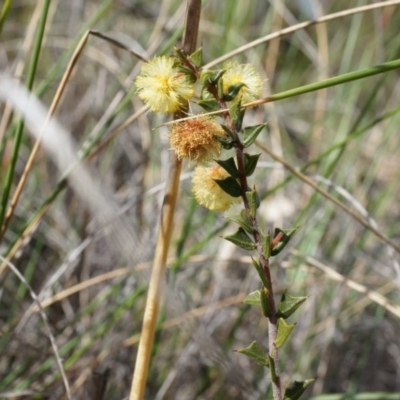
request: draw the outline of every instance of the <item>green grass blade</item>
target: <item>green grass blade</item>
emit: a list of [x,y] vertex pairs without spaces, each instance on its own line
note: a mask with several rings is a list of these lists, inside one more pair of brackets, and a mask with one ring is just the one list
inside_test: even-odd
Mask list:
[[[11,159],[4,185],[1,201],[0,214],[0,227],[3,226],[4,219],[13,179],[21,143],[24,126],[24,122],[21,118],[17,124]],[[28,75],[26,85],[28,90],[32,90],[34,80],[36,72],[44,34],[48,12],[50,4],[50,0],[46,0],[44,3],[36,35],[32,54],[28,70]]]
[[400,59],[399,59],[357,71],[344,74],[319,82],[314,83],[285,91],[268,97],[266,102],[264,99],[252,103],[253,105],[290,98],[296,96],[330,87],[365,78],[375,75],[388,72],[400,68]]
[[0,34],[1,34],[4,23],[11,5],[11,0],[5,0],[0,15]]

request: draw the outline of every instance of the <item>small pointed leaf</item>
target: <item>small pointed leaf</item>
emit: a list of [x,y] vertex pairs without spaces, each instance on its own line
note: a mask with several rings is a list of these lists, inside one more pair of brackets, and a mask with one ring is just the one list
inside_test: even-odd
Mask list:
[[255,245],[251,239],[242,228],[239,228],[237,232],[235,234],[227,236],[224,236],[225,239],[246,250],[250,251],[255,249]]
[[232,178],[237,179],[239,176],[239,172],[236,166],[235,160],[234,157],[232,157],[226,160],[215,160],[215,162],[216,162],[229,173]]
[[278,309],[277,316],[281,318],[286,319],[292,315],[300,306],[307,298],[308,297],[295,297],[290,295],[287,290],[285,290],[282,295],[280,304],[279,305]]
[[[283,230],[279,228],[276,228],[274,238],[271,243],[271,256],[275,256],[281,252],[285,247],[298,228],[295,228],[287,230]],[[275,238],[279,237],[279,241],[276,243],[274,243]]]
[[230,177],[227,178],[222,180],[216,179],[214,180],[220,187],[223,190],[231,196],[234,197],[240,197],[242,192],[241,189],[240,184],[234,178]]
[[243,301],[243,303],[253,305],[261,306],[260,291],[257,290],[249,294]]
[[232,140],[237,140],[237,137],[236,136],[232,131],[227,125],[221,124],[221,126],[228,135]]
[[260,263],[257,261],[252,257],[251,260],[254,266],[254,267],[257,271],[258,275],[260,277],[262,284],[263,282],[264,287],[267,287],[268,285],[268,281],[264,271]]
[[268,293],[269,293],[268,289],[264,287],[264,288],[261,289],[260,294],[261,306],[263,313],[263,314],[267,319],[270,315],[269,308]]
[[211,82],[216,73],[216,71],[210,70],[202,70],[200,76],[200,82],[205,86],[207,86],[212,83]]
[[250,217],[247,212],[243,209],[240,212],[241,217],[244,223],[243,226],[244,224],[243,228],[249,233],[252,234],[254,233],[254,229]]
[[187,79],[188,77],[192,83],[195,83],[197,79],[194,73],[191,69],[187,67],[182,65],[178,65],[177,68],[179,71],[186,75]]
[[234,143],[232,142],[228,143],[221,143],[221,146],[226,150],[231,150],[233,147]]
[[189,68],[183,65],[179,64],[176,68],[181,72],[183,72],[185,74],[190,75],[188,74],[192,75],[193,73],[193,71]]
[[230,215],[226,217],[227,219],[232,221],[236,223],[241,227],[247,232],[251,234],[252,234],[254,229],[253,228],[250,220],[248,215],[245,210],[241,210],[240,214]]
[[248,147],[252,144],[253,144],[259,134],[262,130],[267,124],[268,123],[264,123],[264,124],[257,125],[249,127],[244,128],[243,139],[243,143],[244,147]]
[[242,354],[244,354],[261,365],[265,367],[269,367],[269,361],[262,348],[256,341],[254,341],[246,348],[240,349],[236,351]]
[[224,136],[214,135],[213,138],[220,143],[223,148],[228,150],[232,148],[234,144],[234,140],[233,142],[232,139],[226,136]]
[[189,57],[193,64],[198,68],[200,68],[202,65],[203,54],[203,50],[204,49],[200,48],[193,53]]
[[314,379],[308,379],[310,380],[300,381],[294,381],[286,390],[284,396],[284,400],[298,400],[307,388],[310,385],[316,380]]
[[208,90],[210,86],[210,85],[215,86],[221,78],[226,71],[227,70],[202,70],[200,76],[200,82],[204,85],[204,89],[206,89],[209,94],[210,96],[211,94]]
[[[183,61],[187,60],[186,59],[186,55],[182,52],[184,51],[178,47],[174,47],[174,50],[177,56],[177,58]],[[177,63],[177,60],[175,60],[175,63]]]
[[261,242],[263,254],[266,259],[268,259],[270,256],[270,251],[271,253],[270,246],[270,236],[269,234],[265,235],[261,232]]
[[230,86],[227,91],[224,95],[222,99],[225,101],[232,101],[238,94],[243,86],[247,86],[245,84],[241,82]]
[[260,203],[260,201],[257,193],[255,189],[246,192],[246,197],[249,203],[251,217],[255,217],[257,208],[259,207]]
[[212,99],[204,99],[198,101],[197,104],[201,107],[207,112],[210,112],[219,110],[219,106],[217,101]]
[[217,82],[218,97],[221,99],[224,97],[223,86],[223,78],[221,77]]
[[225,74],[226,70],[217,70],[214,75],[210,78],[210,83],[214,85],[218,83],[221,79],[221,77]]
[[259,154],[251,155],[246,153],[244,154],[245,172],[246,176],[251,176],[253,173],[257,165],[258,160],[261,154]]
[[232,103],[229,107],[229,112],[232,122],[233,123],[235,127],[238,133],[241,129],[242,124],[245,111],[245,109],[241,109],[241,101],[240,101]]
[[262,282],[264,286],[264,287],[268,287],[268,281],[264,271],[260,263],[255,260],[252,257],[252,262],[254,267],[255,267]]
[[275,363],[274,359],[269,355],[268,354],[269,363],[269,367],[271,371],[271,379],[272,381],[276,381],[277,376],[276,372]]
[[278,324],[277,337],[275,341],[275,344],[277,348],[278,348],[282,347],[289,337],[295,326],[295,324],[287,324],[283,318],[279,318],[278,320]]

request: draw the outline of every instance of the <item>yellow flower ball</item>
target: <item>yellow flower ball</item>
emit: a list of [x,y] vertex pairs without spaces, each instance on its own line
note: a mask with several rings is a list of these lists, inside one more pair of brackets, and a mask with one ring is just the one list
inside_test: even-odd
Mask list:
[[223,76],[223,89],[225,94],[228,91],[229,87],[243,82],[246,85],[241,88],[234,101],[238,101],[242,98],[242,104],[248,103],[253,101],[259,99],[262,93],[263,85],[263,81],[261,77],[251,64],[239,64],[235,62],[229,62],[224,68],[226,71]]
[[227,178],[229,175],[222,167],[217,164],[211,167],[200,166],[196,167],[192,180],[192,191],[198,203],[208,209],[216,211],[225,211],[232,206],[232,205],[241,201],[240,197],[236,198],[231,196],[221,189],[214,179],[221,180]]
[[194,90],[194,84],[190,82],[186,75],[179,71],[174,66],[174,58],[170,57],[163,56],[154,58],[154,59],[142,65],[140,74],[135,81],[138,95],[150,108],[153,112],[167,113],[171,113],[175,112],[187,101],[193,96]]

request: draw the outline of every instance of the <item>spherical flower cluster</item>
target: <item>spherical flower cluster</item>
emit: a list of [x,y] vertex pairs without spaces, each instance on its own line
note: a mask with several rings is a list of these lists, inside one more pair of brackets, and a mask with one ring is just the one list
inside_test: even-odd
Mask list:
[[251,64],[239,64],[235,62],[230,62],[225,66],[226,70],[225,74],[223,76],[223,85],[224,93],[226,93],[230,86],[242,83],[246,84],[240,90],[234,101],[238,101],[242,98],[242,104],[251,102],[260,98],[262,91],[263,81],[260,75],[259,75]]
[[201,165],[196,168],[192,180],[192,191],[198,203],[203,206],[211,210],[218,211],[225,211],[235,203],[240,202],[241,198],[240,197],[236,198],[231,196],[219,187],[215,180],[223,180],[230,176],[222,167],[216,164],[215,166],[207,167]]
[[195,118],[180,122],[173,125],[169,135],[170,144],[174,149],[180,159],[187,158],[192,161],[203,163],[211,160],[219,156],[221,149],[221,144],[214,138],[219,136],[222,137],[226,136],[225,132],[219,124],[209,117],[204,117],[200,116]]
[[194,85],[189,80],[186,75],[179,71],[174,66],[174,60],[172,57],[160,56],[142,65],[140,74],[135,81],[139,97],[149,106],[152,111],[163,113],[171,113],[176,111],[187,101],[193,96],[194,90]]

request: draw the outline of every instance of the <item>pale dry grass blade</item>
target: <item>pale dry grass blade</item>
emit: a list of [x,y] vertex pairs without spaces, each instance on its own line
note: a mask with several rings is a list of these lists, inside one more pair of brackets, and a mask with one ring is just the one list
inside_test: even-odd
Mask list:
[[[372,218],[368,212],[359,201],[352,196],[349,192],[342,187],[337,185],[330,180],[318,175],[314,176],[315,180],[323,183],[332,188],[351,204],[368,222],[374,229],[381,232],[381,230],[374,218]],[[393,268],[397,276],[397,280],[394,282],[400,287],[400,267],[399,263],[396,258],[393,247],[388,246],[388,251],[389,255],[393,261]]]
[[[175,153],[171,153],[169,174],[161,214],[159,231],[158,235],[153,268],[148,291],[143,319],[142,335],[139,344],[132,384],[129,400],[139,400],[143,399],[144,395],[155,331],[160,303],[162,288],[162,283],[164,278],[168,251],[171,238],[175,209],[179,188],[180,177],[182,166],[182,162]],[[182,47],[187,54],[193,53],[196,48],[201,8],[201,1],[197,0],[188,0],[187,4],[184,33],[182,41]],[[188,109],[186,104],[175,116],[177,118]]]
[[393,0],[389,1],[381,2],[371,5],[358,7],[335,13],[327,15],[313,21],[308,21],[300,23],[294,26],[289,27],[273,33],[248,43],[245,45],[238,48],[233,51],[222,56],[203,66],[204,69],[209,69],[229,59],[254,47],[279,37],[282,37],[289,34],[309,27],[314,25],[331,21],[356,14],[374,10],[376,9],[388,7],[400,4],[400,0]]
[[72,73],[74,67],[88,39],[89,32],[87,32],[81,39],[71,58],[70,62],[62,78],[52,102],[46,118],[41,129],[41,133],[37,136],[33,147],[15,191],[10,203],[3,225],[1,234],[4,234],[12,216],[26,182],[29,172],[30,172],[36,156],[40,146],[42,133],[46,128],[48,121],[53,115],[60,101],[68,80]]
[[357,213],[345,205],[327,192],[319,187],[313,180],[292,166],[286,161],[281,157],[275,154],[266,146],[258,141],[256,141],[257,146],[270,156],[275,160],[279,162],[293,174],[308,185],[310,186],[327,199],[339,207],[344,211],[351,216],[362,225],[373,233],[379,238],[391,247],[398,253],[400,254],[400,246],[395,243],[389,238],[384,234],[378,230],[367,221],[361,216]]
[[352,289],[358,292],[363,294],[375,303],[381,306],[398,318],[400,318],[400,306],[391,303],[383,296],[379,293],[373,290],[368,289],[367,287],[359,283],[347,278],[341,274],[336,271],[332,268],[309,256],[305,256],[295,249],[291,249],[290,252],[294,255],[304,259],[307,263],[315,267],[324,272],[325,275],[330,279],[334,281],[343,283]]
[[[14,265],[2,256],[0,256],[1,261],[6,264],[18,278],[26,287],[29,291],[32,298],[39,308],[39,312],[44,324],[49,339],[56,359],[57,365],[61,374],[65,389],[66,393],[68,399],[72,399],[69,385],[68,381],[63,365],[56,341],[51,330],[50,325],[48,319],[41,306],[38,298],[32,288],[29,284],[24,277]],[[18,331],[15,332],[18,334]]]
[[13,82],[11,78],[7,79],[3,77],[0,81],[0,100],[11,102],[15,110],[24,118],[29,129],[36,138],[40,138],[41,143],[60,170],[62,178],[67,178],[74,189],[101,223],[110,227],[111,231],[110,238],[115,248],[125,256],[130,254],[132,240],[136,237],[128,225],[118,217],[118,207],[110,195],[106,195],[107,191],[96,182],[88,168],[78,157],[78,152],[70,135],[54,118],[47,119],[47,111],[35,96],[27,91],[24,87]]

